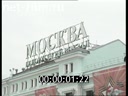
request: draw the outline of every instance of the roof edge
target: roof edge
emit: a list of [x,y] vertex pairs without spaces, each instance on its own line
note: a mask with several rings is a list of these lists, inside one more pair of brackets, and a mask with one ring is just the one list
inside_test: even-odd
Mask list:
[[105,46],[115,42],[118,41],[122,43],[122,44],[126,46],[126,44],[119,39],[115,39],[117,40],[114,40],[105,44],[98,47],[94,49],[90,49],[89,51],[93,51],[97,49],[101,48]]

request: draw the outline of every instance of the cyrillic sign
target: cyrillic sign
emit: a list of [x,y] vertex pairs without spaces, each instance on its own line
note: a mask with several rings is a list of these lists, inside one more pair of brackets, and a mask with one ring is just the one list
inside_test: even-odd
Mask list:
[[[39,40],[27,45],[27,55],[26,60],[27,58],[26,67],[30,67],[37,64],[52,60],[59,57],[64,54],[78,47],[80,47],[86,49],[88,46],[89,48],[89,41],[88,36],[86,32],[84,27],[83,22],[82,22],[78,24],[64,29],[54,34],[52,34],[46,38],[43,38]],[[76,43],[76,41],[79,41],[79,43]],[[86,41],[85,39],[86,37]],[[67,48],[66,46],[67,44]]]

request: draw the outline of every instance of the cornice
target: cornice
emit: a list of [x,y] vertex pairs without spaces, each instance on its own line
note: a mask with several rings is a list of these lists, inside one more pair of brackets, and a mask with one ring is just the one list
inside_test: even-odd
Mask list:
[[[58,65],[56,64],[57,65],[47,67],[41,68],[37,70],[28,72],[23,74],[19,74],[19,75],[11,78],[10,76],[9,82],[12,82],[17,81],[21,79],[28,78],[26,77],[31,77],[35,75],[41,74],[42,72],[46,72],[51,70],[58,69]],[[7,81],[3,82],[2,80],[2,84],[7,84],[5,82]]]

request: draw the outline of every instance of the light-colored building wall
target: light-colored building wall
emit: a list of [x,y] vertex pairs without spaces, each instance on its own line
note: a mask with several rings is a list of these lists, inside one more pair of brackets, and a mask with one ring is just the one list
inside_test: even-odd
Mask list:
[[[86,95],[86,91],[90,90],[94,90],[93,75],[91,75],[95,72],[111,68],[119,66],[125,65],[124,60],[125,55],[124,54],[126,50],[125,51],[125,46],[120,40],[116,40],[114,41],[109,43],[102,46],[99,46],[99,48],[91,49],[90,48],[89,53],[87,52],[82,53],[82,51],[80,50],[66,54],[62,56],[58,59],[54,60],[54,62],[49,63],[40,65],[40,67],[36,68],[36,66],[30,70],[30,68],[28,71],[16,74],[16,75],[2,80],[2,96],[35,96],[35,90],[45,88],[51,86],[56,86],[58,93],[58,94],[65,95],[65,93],[69,92],[73,92],[76,95]],[[54,83],[42,84],[38,82],[38,76],[41,75],[52,75],[53,73],[55,74],[58,72],[60,76],[63,75],[80,75],[84,74],[85,75],[89,75],[90,79],[88,84],[88,82],[84,83],[68,83],[56,84]],[[36,77],[37,81],[37,86],[31,87],[31,80],[35,80]],[[65,74],[65,68],[64,70],[65,64],[68,64],[68,72],[69,73]],[[73,72],[69,72],[71,71],[70,66],[71,68],[70,63],[73,63]],[[27,87],[25,90],[25,82],[27,82]],[[18,89],[16,92],[16,84],[18,84]],[[23,90],[22,89],[22,82],[24,83]],[[13,90],[13,83],[14,85],[14,93]],[[33,85],[35,85],[35,81],[34,81]],[[3,92],[6,90],[6,93]]]

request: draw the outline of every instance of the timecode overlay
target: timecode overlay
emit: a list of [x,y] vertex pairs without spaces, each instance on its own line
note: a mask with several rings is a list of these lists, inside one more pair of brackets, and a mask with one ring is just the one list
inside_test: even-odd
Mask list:
[[87,82],[89,83],[89,76],[81,76],[77,75],[73,76],[47,76],[43,75],[45,76],[39,76],[38,79],[39,83],[77,83],[84,82],[82,83]]

